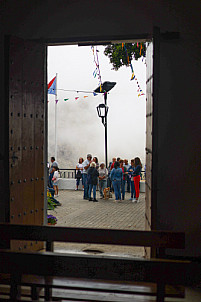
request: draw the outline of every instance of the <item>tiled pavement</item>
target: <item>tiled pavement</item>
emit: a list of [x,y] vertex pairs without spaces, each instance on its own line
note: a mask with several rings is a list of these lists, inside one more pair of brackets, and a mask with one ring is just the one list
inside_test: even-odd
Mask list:
[[[108,200],[99,199],[99,192],[97,192],[97,198],[100,202],[90,202],[87,200],[83,200],[83,191],[62,190],[59,193],[58,201],[62,202],[62,206],[56,208],[56,212],[50,212],[57,217],[58,221],[57,226],[76,227],[119,229],[138,230],[144,230],[145,222],[145,193],[140,193],[140,202],[136,204],[129,201],[130,194],[126,193],[126,197],[124,201],[120,202],[114,202],[114,196]],[[130,256],[144,256],[144,250],[140,247],[129,247],[117,246],[101,245],[79,244],[73,244],[55,243],[55,250],[68,252],[84,253],[84,250],[89,249],[98,250],[106,254]]]

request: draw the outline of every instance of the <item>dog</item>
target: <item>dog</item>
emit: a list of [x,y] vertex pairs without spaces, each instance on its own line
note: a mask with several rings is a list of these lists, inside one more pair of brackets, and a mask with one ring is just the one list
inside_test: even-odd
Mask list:
[[109,195],[111,195],[109,186],[107,189],[106,187],[103,191],[104,197],[104,199],[108,199],[112,196]]

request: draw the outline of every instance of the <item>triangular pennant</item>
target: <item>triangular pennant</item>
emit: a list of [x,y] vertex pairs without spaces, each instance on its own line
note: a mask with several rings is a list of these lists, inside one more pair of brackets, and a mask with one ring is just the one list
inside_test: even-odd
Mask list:
[[68,101],[69,99],[70,98],[66,98],[65,100],[64,98],[64,101]]
[[93,92],[93,95],[95,96],[99,95],[97,93]]
[[75,100],[78,100],[79,98],[80,97],[75,97]]
[[84,98],[87,98],[89,96],[84,96]]
[[55,100],[56,104],[58,103],[58,100]]
[[133,71],[131,78],[132,81],[135,77],[134,74],[134,73]]

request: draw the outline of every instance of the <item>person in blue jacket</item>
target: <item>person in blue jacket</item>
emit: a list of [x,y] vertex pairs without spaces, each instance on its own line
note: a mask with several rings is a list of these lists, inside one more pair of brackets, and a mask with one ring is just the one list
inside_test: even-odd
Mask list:
[[120,169],[120,164],[119,162],[115,162],[114,165],[114,167],[111,172],[110,177],[113,185],[115,196],[115,201],[121,200],[121,185],[123,181],[123,173],[121,167]]

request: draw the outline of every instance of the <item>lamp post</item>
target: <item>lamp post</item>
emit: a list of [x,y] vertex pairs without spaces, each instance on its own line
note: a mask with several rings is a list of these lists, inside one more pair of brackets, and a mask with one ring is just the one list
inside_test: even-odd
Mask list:
[[116,82],[111,82],[107,81],[93,91],[96,93],[104,93],[104,104],[100,104],[97,107],[98,116],[102,119],[102,122],[105,128],[105,160],[106,168],[108,167],[108,163],[107,148],[107,115],[108,111],[107,100],[107,95],[110,90],[116,85]]

